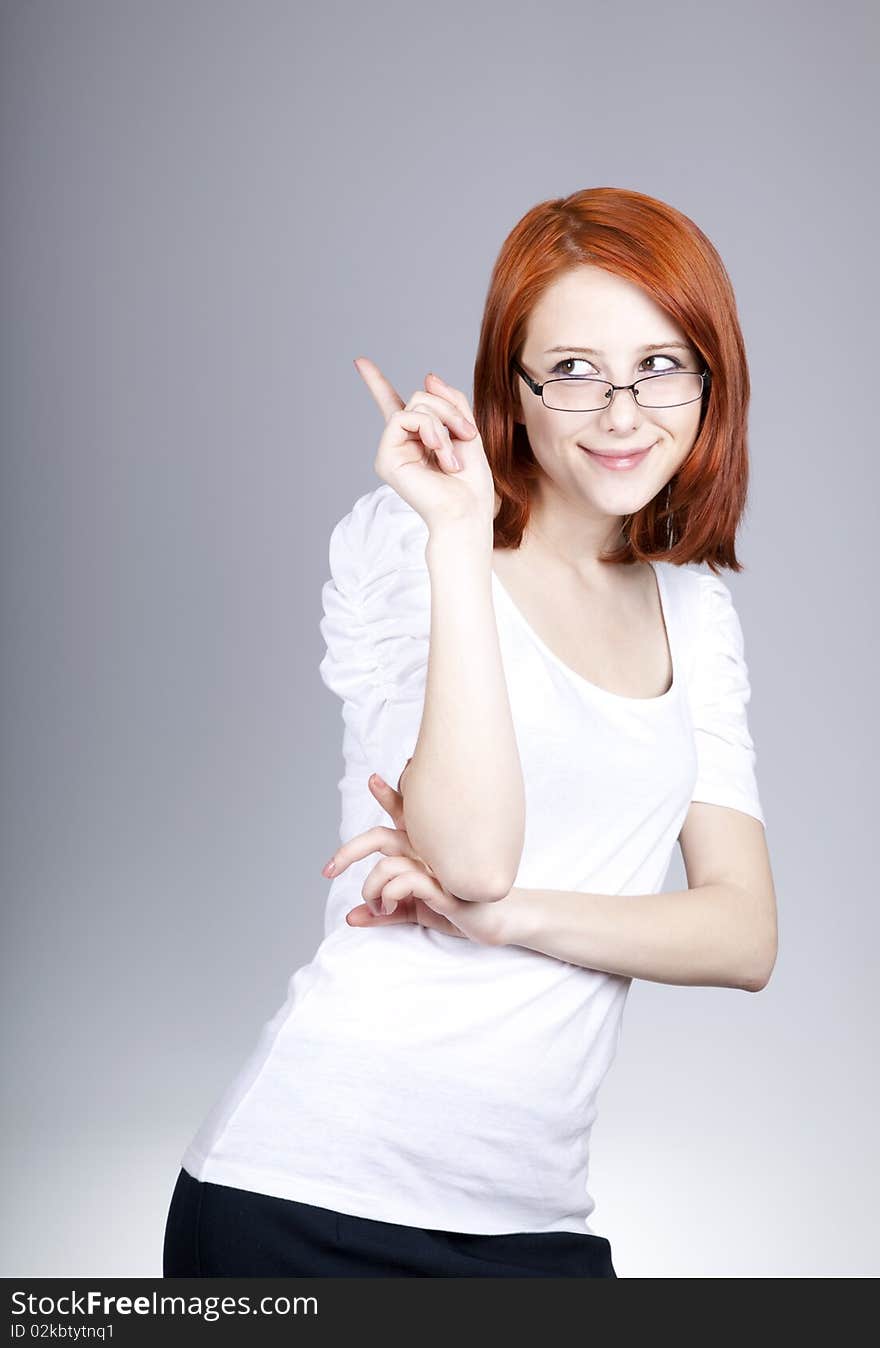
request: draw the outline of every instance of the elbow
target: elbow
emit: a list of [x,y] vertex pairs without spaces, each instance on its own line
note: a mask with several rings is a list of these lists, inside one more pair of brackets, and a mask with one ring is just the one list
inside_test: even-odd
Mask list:
[[507,896],[515,881],[515,873],[510,880],[508,874],[473,861],[469,863],[460,847],[456,847],[454,857],[448,857],[448,848],[438,849],[430,838],[423,841],[417,830],[410,830],[409,836],[418,856],[427,864],[437,881],[451,894],[466,901],[477,902],[495,902]]
[[446,890],[456,897],[469,902],[497,902],[507,896],[513,886],[513,882],[509,883],[495,873],[488,873],[482,876],[473,871],[465,875],[457,876],[442,868],[438,870],[432,867],[437,878]]
[[751,992],[760,992],[768,986],[776,963],[776,950],[774,949],[770,958],[763,963],[759,968],[751,970],[749,976],[739,985],[745,990]]
[[[515,884],[520,864],[523,838],[518,839],[515,847],[511,848],[512,839],[507,835],[493,849],[482,834],[478,855],[469,856],[459,840],[451,849],[448,837],[441,841],[437,839],[434,818],[429,819],[427,828],[423,829],[418,811],[405,801],[410,816],[406,826],[410,840],[416,852],[429,866],[439,883],[450,893],[466,901],[479,902],[495,902],[505,897]],[[499,860],[503,844],[505,856]]]
[[437,866],[427,857],[433,873],[443,888],[456,897],[471,902],[496,902],[506,897],[515,883],[516,871],[511,879],[506,871],[502,872],[497,868],[464,863],[459,850],[451,864],[445,864],[445,858],[439,858]]
[[519,855],[511,858],[503,869],[475,866],[462,871],[460,855],[456,859],[456,864],[441,868],[436,872],[445,888],[454,895],[467,901],[482,902],[497,902],[506,897],[515,885],[519,867]]
[[745,949],[742,953],[740,968],[745,967],[745,976],[739,985],[746,991],[757,992],[764,990],[769,983],[776,964],[778,952],[778,925],[775,908],[775,903],[771,906],[762,901],[760,914],[750,925]]
[[488,902],[497,902],[507,897],[514,885],[515,877],[511,880],[504,879],[499,882],[498,878],[487,880],[479,897],[479,901]]

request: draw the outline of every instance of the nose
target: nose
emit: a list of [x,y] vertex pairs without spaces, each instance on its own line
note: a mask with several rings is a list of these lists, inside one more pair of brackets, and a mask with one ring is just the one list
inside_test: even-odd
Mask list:
[[609,403],[600,411],[600,420],[604,426],[618,431],[621,435],[644,424],[644,412],[636,400],[635,392],[632,388],[618,387],[613,390]]

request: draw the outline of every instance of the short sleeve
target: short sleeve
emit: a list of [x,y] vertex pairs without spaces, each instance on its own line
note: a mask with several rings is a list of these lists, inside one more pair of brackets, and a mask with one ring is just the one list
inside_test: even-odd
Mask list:
[[692,800],[728,806],[752,815],[766,825],[756,778],[756,752],[746,715],[751,693],[742,629],[729,588],[718,576],[696,573],[699,585],[695,652],[689,680],[690,700],[698,767]]
[[330,579],[323,585],[320,630],[327,649],[318,669],[325,685],[342,699],[348,776],[368,775],[375,770],[394,788],[416,744],[423,712],[430,634],[430,579],[425,556],[429,528],[419,514],[387,483],[357,500],[353,508],[332,530],[329,547]]

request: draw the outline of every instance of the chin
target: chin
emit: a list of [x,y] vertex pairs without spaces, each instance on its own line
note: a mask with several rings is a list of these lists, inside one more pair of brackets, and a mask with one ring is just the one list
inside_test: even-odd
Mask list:
[[[642,508],[658,495],[665,484],[653,485],[619,482],[612,480],[598,486],[591,484],[590,494],[598,501],[602,501],[612,506],[615,511],[630,513]],[[613,478],[614,474],[609,472],[608,477]]]

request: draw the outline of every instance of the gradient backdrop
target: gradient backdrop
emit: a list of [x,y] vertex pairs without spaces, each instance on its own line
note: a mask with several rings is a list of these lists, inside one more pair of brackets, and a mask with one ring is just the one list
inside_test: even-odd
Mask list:
[[[468,392],[488,273],[506,232],[535,202],[592,185],[626,186],[664,199],[694,218],[722,252],[737,292],[753,377],[751,502],[739,544],[746,571],[729,579],[743,624],[753,688],[750,716],[780,907],[781,955],[763,994],[635,982],[593,1136],[594,1227],[610,1239],[619,1276],[877,1277],[877,656],[876,102],[877,8],[867,3],[680,4],[496,3],[302,5],[291,0],[7,0],[0,10],[2,586],[3,1276],[159,1276],[165,1215],[184,1146],[321,939],[327,883],[318,872],[338,841],[337,782],[342,773],[340,705],[319,680],[321,595],[331,526],[380,481],[371,469],[382,422],[351,360],[369,354],[409,397],[431,367]],[[686,883],[677,854],[666,888]]]

